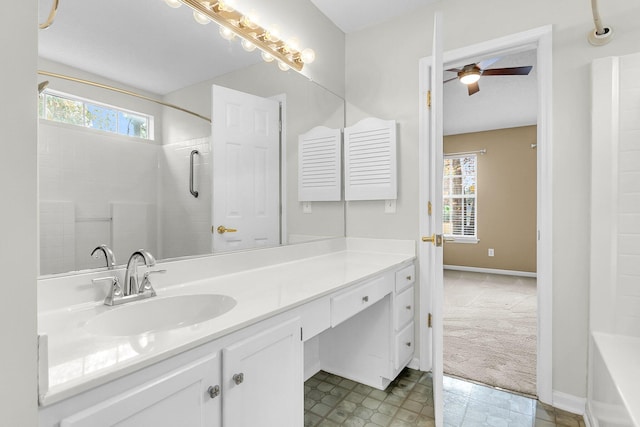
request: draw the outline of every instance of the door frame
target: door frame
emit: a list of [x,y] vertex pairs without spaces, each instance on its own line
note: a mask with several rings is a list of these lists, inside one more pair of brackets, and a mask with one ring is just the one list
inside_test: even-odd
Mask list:
[[[553,262],[552,227],[552,47],[552,26],[548,25],[530,30],[445,52],[443,59],[445,67],[458,65],[466,59],[473,57],[514,53],[520,51],[535,48],[537,52],[537,99],[538,103],[537,124],[537,299],[538,308],[537,323],[538,328],[537,341],[537,388],[538,400],[551,404],[553,399],[552,333],[553,285],[552,266]],[[420,156],[419,160],[420,186],[420,236],[428,231],[428,217],[426,213],[428,186],[426,181],[429,162],[429,135],[428,131],[429,119],[429,111],[424,100],[429,87],[431,57],[420,59],[419,84],[420,111],[419,116],[419,132]],[[430,296],[433,292],[428,277],[429,261],[427,249],[418,237],[420,269],[420,337],[420,370],[430,370],[432,366],[430,347],[431,333],[425,326],[430,312]]]

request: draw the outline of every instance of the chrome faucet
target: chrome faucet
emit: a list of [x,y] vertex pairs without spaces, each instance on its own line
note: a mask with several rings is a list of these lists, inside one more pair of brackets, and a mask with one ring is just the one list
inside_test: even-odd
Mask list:
[[[131,255],[127,264],[125,277],[124,290],[124,296],[134,295],[144,291],[144,286],[139,288],[139,282],[137,269],[139,261],[144,262],[144,266],[151,267],[155,265],[156,261],[152,254],[143,249],[139,249]],[[144,285],[148,279],[148,275],[146,275]]]
[[107,268],[111,270],[115,268],[116,262],[115,256],[113,252],[107,244],[102,244],[93,249],[90,255],[98,260],[98,253],[101,251],[104,255],[107,264]]

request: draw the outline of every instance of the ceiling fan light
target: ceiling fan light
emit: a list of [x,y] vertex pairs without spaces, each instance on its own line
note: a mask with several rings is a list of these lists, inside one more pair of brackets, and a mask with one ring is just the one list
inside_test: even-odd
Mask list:
[[469,71],[464,71],[460,73],[459,78],[460,82],[466,85],[469,85],[475,83],[479,80],[481,75],[479,71],[473,70]]

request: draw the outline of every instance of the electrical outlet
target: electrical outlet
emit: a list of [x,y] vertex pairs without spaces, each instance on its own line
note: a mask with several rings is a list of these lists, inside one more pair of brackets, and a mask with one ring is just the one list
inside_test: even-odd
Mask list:
[[489,248],[488,251],[488,255],[489,257],[493,257],[494,255],[494,250],[493,248]]

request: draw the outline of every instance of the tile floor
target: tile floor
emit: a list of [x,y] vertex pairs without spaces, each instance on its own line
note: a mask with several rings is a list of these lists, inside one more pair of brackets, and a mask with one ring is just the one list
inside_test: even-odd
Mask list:
[[[321,371],[305,382],[305,406],[304,427],[332,427],[336,426],[371,427],[434,426],[431,374],[407,368],[383,391]],[[503,427],[585,427],[581,417],[538,403],[532,399],[445,376],[445,416],[445,427],[468,427],[480,426]]]

